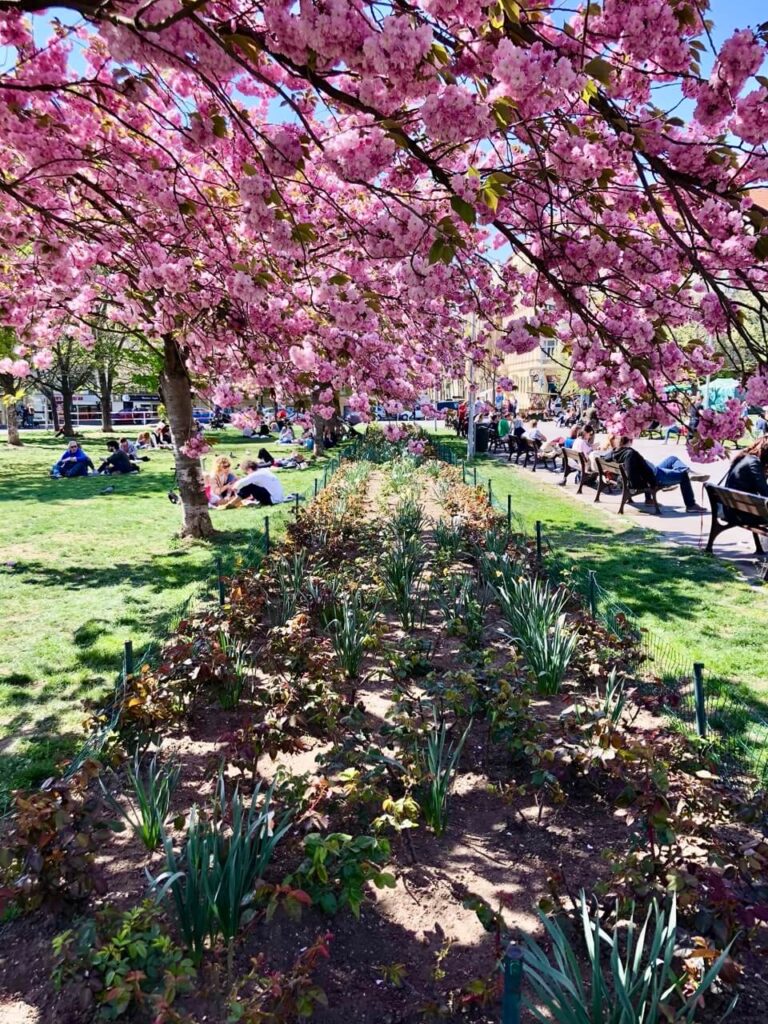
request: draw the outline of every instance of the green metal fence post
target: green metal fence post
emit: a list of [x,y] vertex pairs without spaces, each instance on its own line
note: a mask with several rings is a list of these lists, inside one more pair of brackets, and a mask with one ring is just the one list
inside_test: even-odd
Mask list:
[[225,602],[225,589],[223,577],[222,564],[221,556],[217,554],[216,561],[217,580],[219,605],[223,606]]
[[270,552],[270,534],[269,517],[265,516],[264,524],[265,544],[265,552],[268,556]]
[[328,474],[328,470],[327,465],[324,469],[323,486],[324,489],[327,485]]
[[317,497],[318,491],[319,478],[315,477],[317,478],[314,478],[314,497]]
[[477,467],[473,467],[473,484],[476,488],[477,486]]
[[492,488],[492,482],[489,478],[488,483],[488,502],[491,507],[493,503]]
[[466,483],[466,463],[463,459],[462,461],[462,481],[465,485]]
[[133,645],[131,640],[129,640],[124,642],[123,665],[123,676],[124,680],[128,677],[134,675],[134,662]]
[[535,524],[536,538],[536,555],[539,562],[542,560],[542,522],[537,520]]
[[503,981],[502,1024],[519,1024],[523,968],[523,952],[521,948],[513,943],[510,943],[503,958]]
[[507,499],[507,522],[508,530],[512,531],[511,530],[512,508],[512,501],[511,494],[508,494]]
[[706,738],[707,732],[707,721],[703,675],[704,663],[694,663],[693,669],[694,673],[694,690],[697,734],[702,738]]
[[590,613],[593,618],[595,618],[597,609],[597,584],[595,570],[588,570],[588,597]]

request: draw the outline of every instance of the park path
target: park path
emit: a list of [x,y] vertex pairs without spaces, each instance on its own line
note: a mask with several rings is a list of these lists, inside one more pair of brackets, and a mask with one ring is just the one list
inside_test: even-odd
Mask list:
[[[698,502],[708,510],[703,513],[688,513],[683,506],[679,490],[659,493],[662,516],[656,515],[651,508],[640,505],[627,505],[622,516],[618,515],[619,495],[603,494],[598,504],[594,503],[595,490],[587,487],[579,496],[571,475],[566,487],[560,486],[563,474],[539,467],[535,474],[512,463],[509,471],[525,474],[546,485],[557,487],[558,493],[576,501],[601,509],[617,523],[633,523],[661,534],[666,541],[694,547],[703,551],[707,543],[710,527],[709,501],[702,483],[694,483],[694,490]],[[717,557],[734,566],[748,579],[757,579],[759,570],[751,534],[745,530],[734,529],[721,534],[716,540],[714,549]],[[668,445],[660,440],[640,439],[634,445],[648,461],[657,464],[670,455],[677,455],[685,462],[691,463],[686,454],[684,444],[676,445],[673,439]],[[728,460],[722,460],[706,465],[692,464],[694,471],[709,474],[710,482],[719,483],[728,469]],[[539,423],[540,427],[549,439],[563,436],[565,431],[553,423]],[[507,454],[491,456],[502,464],[506,464]]]

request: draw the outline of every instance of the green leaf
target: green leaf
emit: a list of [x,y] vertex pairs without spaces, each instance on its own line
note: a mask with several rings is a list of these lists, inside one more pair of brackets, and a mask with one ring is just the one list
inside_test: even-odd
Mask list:
[[314,227],[309,223],[300,223],[295,225],[292,231],[291,236],[293,240],[303,243],[312,242],[317,240],[318,234]]
[[213,133],[215,137],[222,139],[228,137],[228,131],[226,119],[222,115],[213,115],[212,119]]
[[467,225],[473,225],[476,220],[476,210],[470,203],[458,196],[454,196],[451,200],[451,207]]
[[584,72],[604,85],[609,85],[613,74],[613,69],[610,63],[602,58],[598,57],[589,61],[584,67]]
[[768,259],[768,234],[760,236],[760,237],[757,241],[754,250],[754,254],[757,259],[764,260]]

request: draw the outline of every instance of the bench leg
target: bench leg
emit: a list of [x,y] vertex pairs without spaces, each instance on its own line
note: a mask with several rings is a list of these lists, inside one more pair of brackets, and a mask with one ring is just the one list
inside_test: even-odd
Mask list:
[[623,514],[625,505],[629,499],[631,503],[631,496],[625,484],[623,482],[621,500],[620,505],[618,510],[618,514]]
[[721,524],[713,513],[711,520],[710,532],[705,551],[711,554],[713,553],[713,546],[714,542],[719,535],[735,524]]
[[595,503],[599,502],[601,494],[603,490],[604,480],[603,475],[600,470],[598,473],[598,481],[594,501]]
[[753,532],[753,538],[755,546],[756,553],[760,555],[764,554],[760,539],[758,534]]

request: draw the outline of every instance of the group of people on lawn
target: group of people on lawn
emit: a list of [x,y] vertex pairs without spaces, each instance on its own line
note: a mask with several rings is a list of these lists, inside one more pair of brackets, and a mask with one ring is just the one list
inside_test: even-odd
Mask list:
[[[231,459],[222,455],[215,460],[213,470],[205,475],[206,496],[210,507],[228,509],[248,504],[273,505],[287,500],[283,488],[274,468],[301,468],[307,464],[305,456],[299,451],[282,458],[275,458],[263,447],[259,452],[256,460],[248,459],[240,463],[241,477],[233,473]],[[137,453],[143,449],[152,446],[141,434],[135,444],[126,438],[107,441],[108,454],[96,470],[92,460],[76,439],[70,441],[65,451],[52,468],[51,475],[57,478],[72,478],[96,473],[106,475],[135,473],[139,471],[139,460],[148,458]]]

